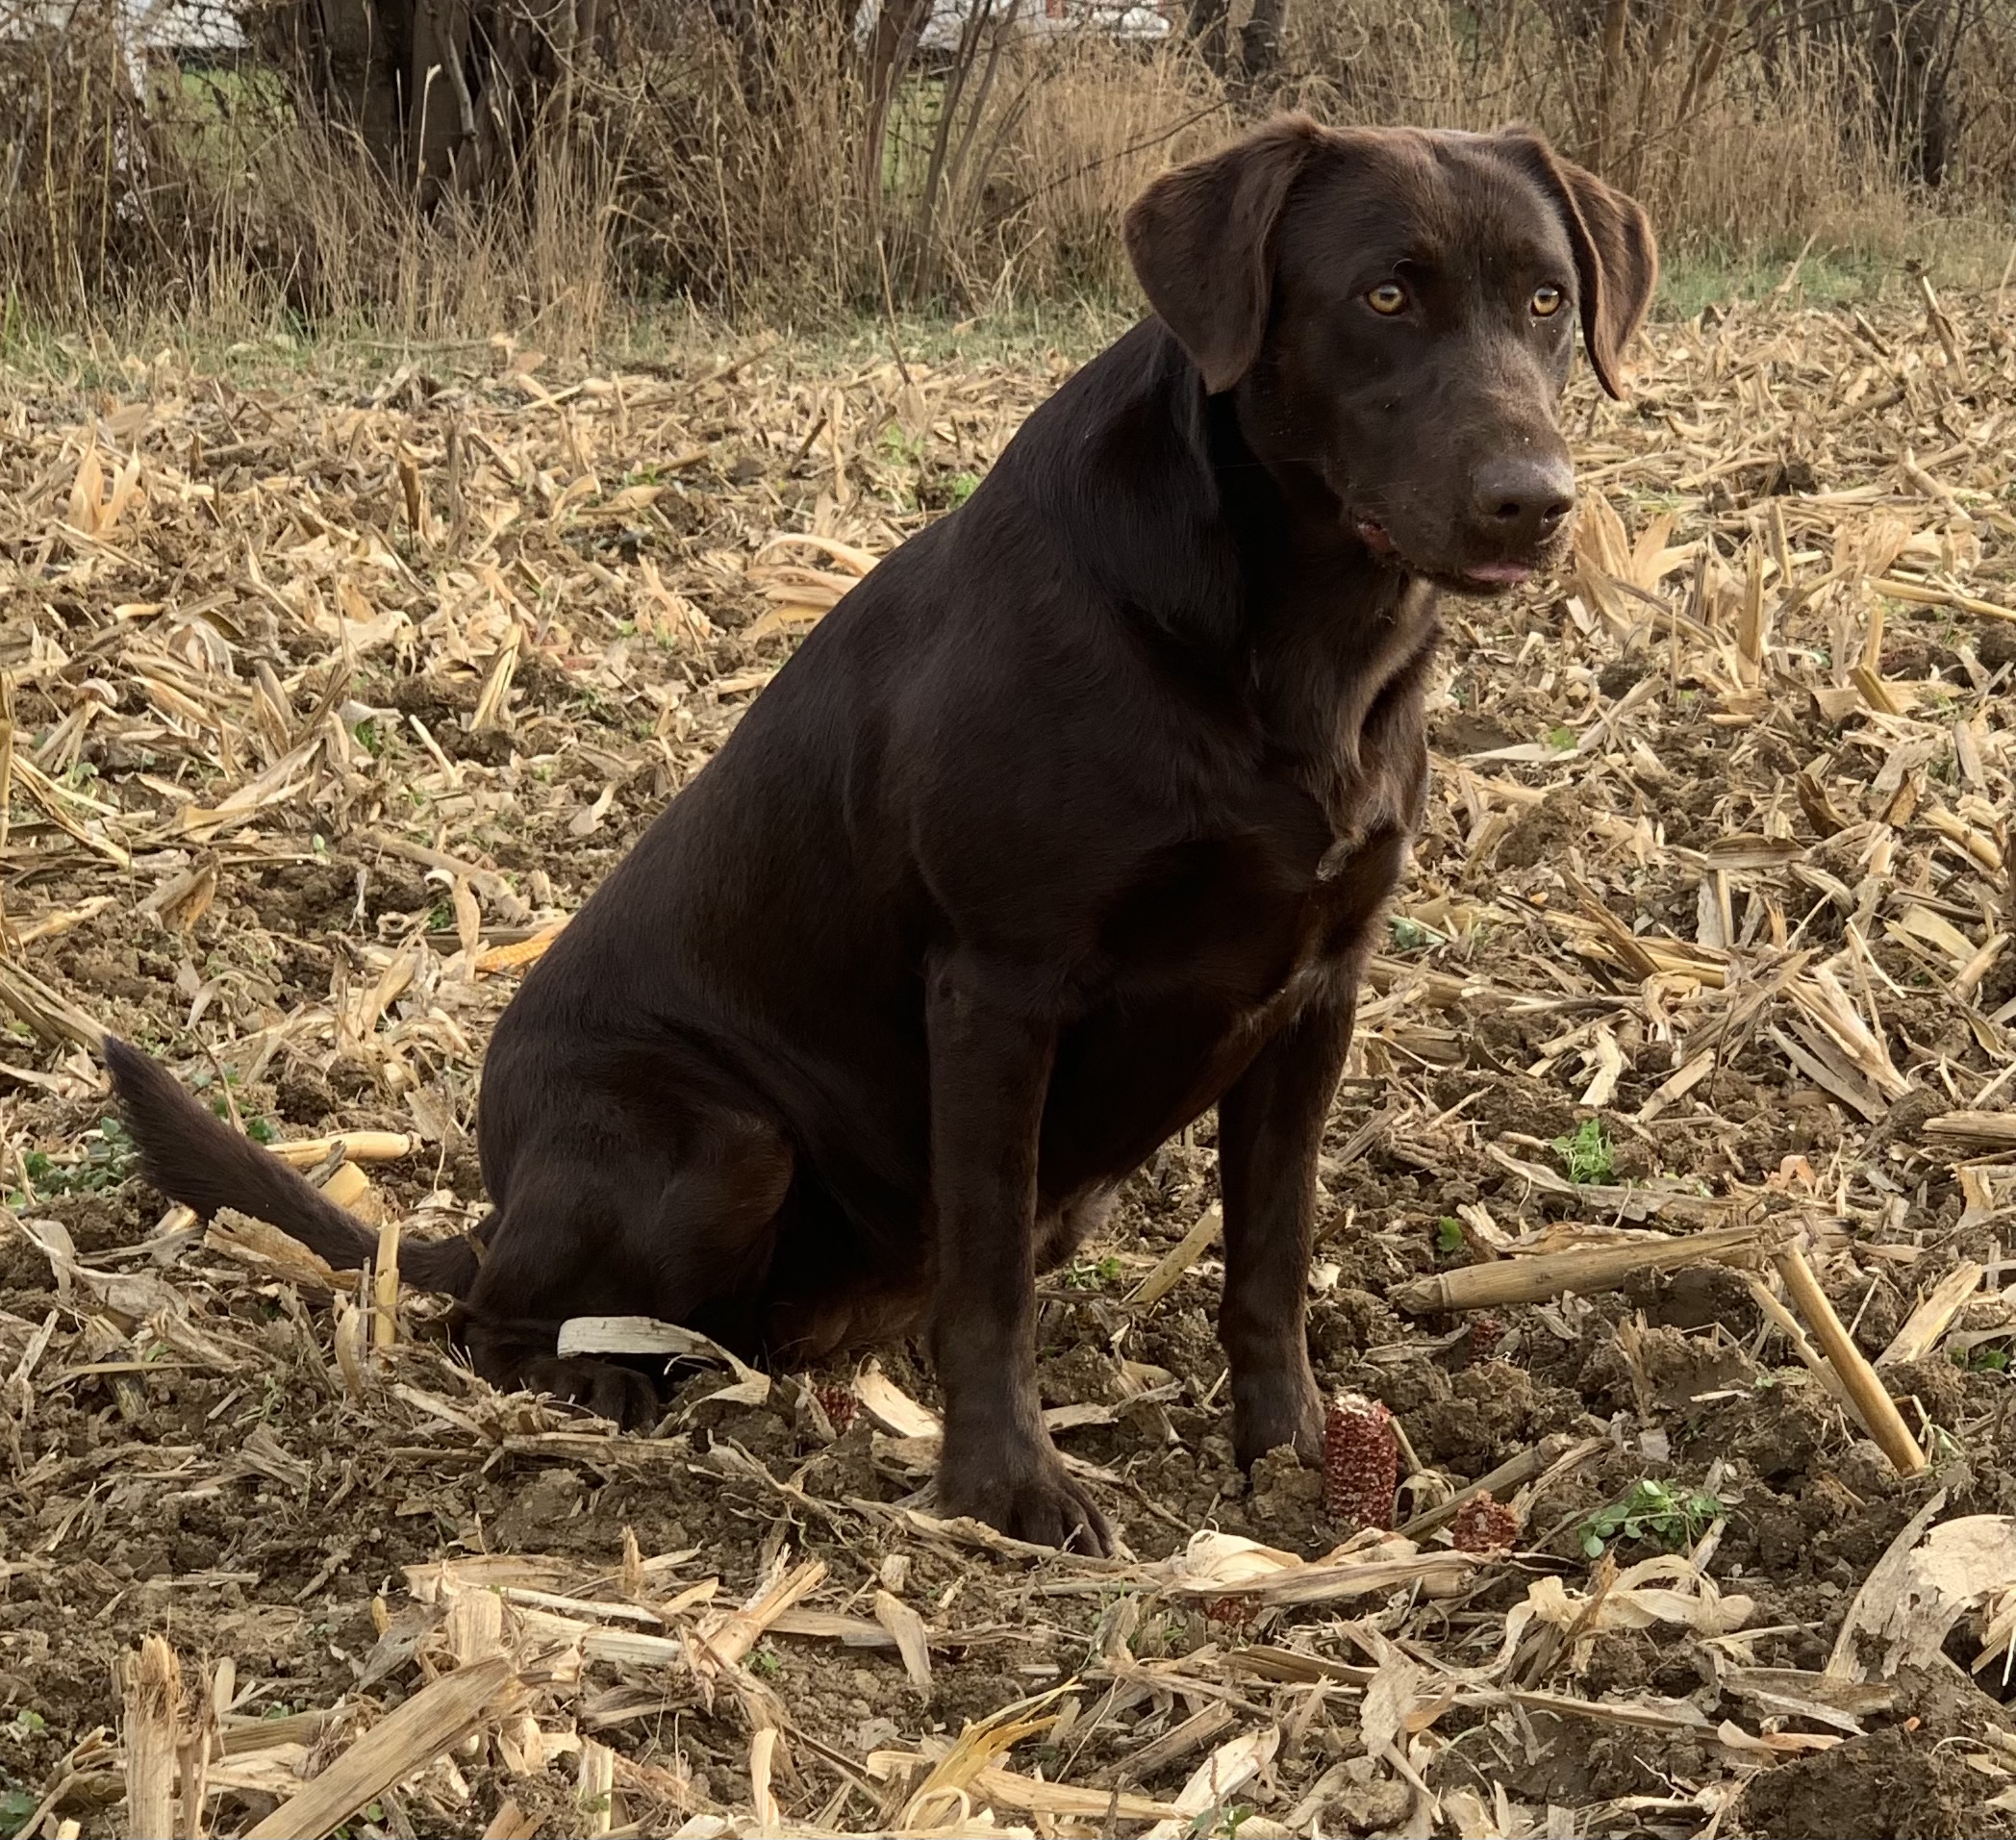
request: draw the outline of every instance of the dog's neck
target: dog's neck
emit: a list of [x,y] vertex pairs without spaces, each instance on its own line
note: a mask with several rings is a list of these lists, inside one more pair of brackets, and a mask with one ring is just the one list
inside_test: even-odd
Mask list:
[[1435,641],[1432,589],[1372,556],[1316,480],[1268,468],[1242,436],[1231,398],[1206,394],[1199,373],[1160,322],[1151,318],[1091,363],[1025,425],[996,469],[1018,471],[1039,542],[1092,572],[1099,596],[1165,650],[1169,664],[1208,695],[1235,694],[1249,705],[1272,748],[1310,761],[1356,758],[1358,731],[1379,697]]
[[1246,438],[1238,398],[1234,394],[1200,395],[1199,437],[1195,463],[1207,470],[1217,489],[1223,524],[1238,551],[1246,602],[1241,621],[1245,643],[1255,650],[1285,643],[1298,650],[1313,643],[1354,656],[1385,644],[1387,627],[1423,599],[1426,584],[1391,562],[1373,556],[1314,465],[1270,466]]
[[1182,438],[1170,448],[1172,466],[1205,477],[1218,507],[1216,537],[1235,553],[1240,606],[1231,623],[1232,656],[1243,670],[1264,727],[1277,747],[1311,760],[1354,759],[1367,715],[1436,642],[1438,592],[1430,582],[1372,555],[1313,466],[1270,467],[1247,440],[1235,395],[1208,395],[1186,359],[1171,391],[1172,414]]
[[1424,600],[1411,577],[1372,555],[1313,470],[1275,470],[1245,441],[1231,395],[1208,396],[1197,369],[1159,320],[1149,319],[1095,360],[1024,427],[1002,463],[1017,465],[1043,517],[1074,537],[1071,550],[1089,559],[1106,594],[1127,614],[1183,646],[1199,649],[1219,670],[1282,645],[1299,652],[1315,642],[1350,655],[1386,643],[1383,628]]

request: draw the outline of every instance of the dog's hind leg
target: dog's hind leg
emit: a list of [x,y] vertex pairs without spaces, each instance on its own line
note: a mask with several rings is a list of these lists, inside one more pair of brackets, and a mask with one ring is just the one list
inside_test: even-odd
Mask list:
[[521,1152],[475,1281],[452,1329],[482,1376],[502,1390],[527,1389],[553,1395],[631,1425],[650,1420],[659,1395],[648,1374],[620,1360],[559,1355],[557,1339],[563,1322],[580,1316],[645,1316],[698,1328],[749,1311],[772,1260],[778,1214],[791,1184],[795,1158],[786,1138],[766,1120],[712,1108],[679,1131],[676,1161],[661,1146],[648,1152],[587,1157]]
[[564,1319],[504,1318],[475,1314],[466,1306],[455,1312],[452,1338],[466,1349],[476,1372],[501,1391],[524,1390],[546,1395],[585,1408],[632,1429],[649,1424],[655,1416],[660,1396],[649,1372],[616,1359],[586,1355],[561,1356],[556,1349]]

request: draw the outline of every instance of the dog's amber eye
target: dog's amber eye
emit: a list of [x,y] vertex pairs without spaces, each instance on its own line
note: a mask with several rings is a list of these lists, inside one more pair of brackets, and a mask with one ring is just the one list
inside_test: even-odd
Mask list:
[[1374,287],[1368,291],[1366,299],[1375,312],[1388,316],[1399,315],[1407,305],[1407,293],[1398,283],[1388,282]]
[[1560,289],[1550,285],[1545,285],[1536,290],[1531,299],[1531,310],[1536,316],[1547,317],[1553,315],[1563,304],[1564,294]]

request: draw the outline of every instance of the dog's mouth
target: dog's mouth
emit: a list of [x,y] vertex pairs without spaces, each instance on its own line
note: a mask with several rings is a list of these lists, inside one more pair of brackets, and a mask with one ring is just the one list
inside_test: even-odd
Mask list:
[[1439,586],[1475,596],[1496,595],[1523,584],[1557,560],[1562,544],[1552,541],[1528,559],[1500,558],[1465,564],[1455,567],[1423,565],[1401,551],[1384,522],[1368,515],[1353,518],[1354,533],[1372,555],[1432,580]]

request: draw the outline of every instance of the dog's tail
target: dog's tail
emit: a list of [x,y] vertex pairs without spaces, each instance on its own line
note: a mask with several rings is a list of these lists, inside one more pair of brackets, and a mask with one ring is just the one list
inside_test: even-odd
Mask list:
[[[119,1039],[106,1037],[102,1052],[147,1179],[165,1196],[207,1220],[227,1206],[277,1227],[305,1246],[337,1271],[363,1269],[373,1261],[377,1237],[270,1151],[231,1130],[152,1059]],[[416,1288],[463,1298],[474,1281],[479,1258],[473,1243],[464,1238],[435,1242],[408,1242],[400,1251],[401,1275]]]

